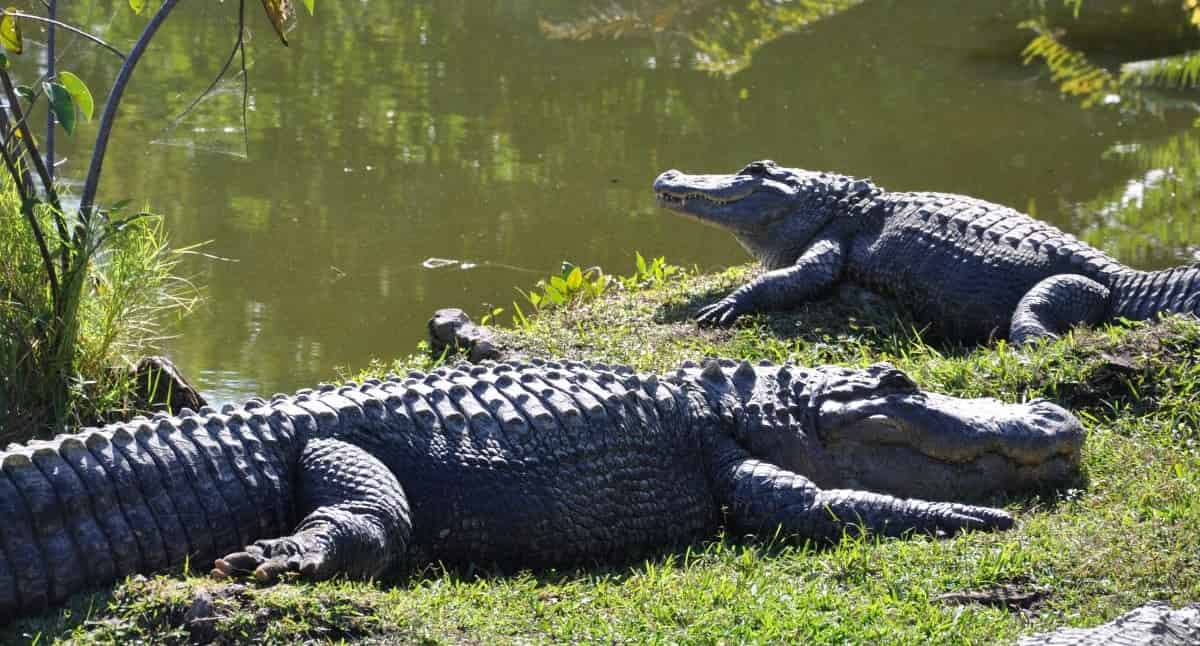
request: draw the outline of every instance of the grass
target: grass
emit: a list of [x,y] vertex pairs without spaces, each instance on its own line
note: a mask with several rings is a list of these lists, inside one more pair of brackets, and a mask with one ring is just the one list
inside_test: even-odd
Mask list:
[[[33,237],[21,211],[19,197],[6,177],[0,181],[0,444],[54,435],[61,428],[77,427],[131,416],[136,403],[133,379],[128,369],[161,341],[160,324],[168,316],[188,309],[195,298],[195,288],[174,274],[179,252],[168,249],[161,219],[150,215],[129,217],[110,212],[111,220],[97,216],[93,229],[79,236],[79,246],[88,250],[73,252],[72,268],[80,267],[77,290],[61,289],[58,298],[70,292],[73,304],[56,318],[52,293]],[[43,231],[53,231],[48,207],[37,208]]]
[[[962,396],[989,395],[1015,401],[1044,395],[1074,408],[1089,429],[1079,486],[1054,496],[995,500],[1018,514],[1019,526],[1006,533],[965,535],[953,539],[849,540],[823,551],[786,543],[712,540],[631,564],[509,575],[428,570],[387,585],[349,582],[234,587],[200,576],[140,577],[93,595],[77,595],[69,608],[19,622],[0,632],[0,641],[103,643],[186,643],[190,638],[230,642],[485,644],[489,643],[996,643],[1065,625],[1094,626],[1155,598],[1177,605],[1200,600],[1200,337],[1200,323],[1182,319],[1081,331],[1020,353],[1001,343],[975,349],[927,343],[913,325],[880,300],[849,289],[792,313],[750,317],[731,330],[698,329],[688,315],[744,281],[754,269],[738,267],[714,276],[685,273],[656,281],[624,281],[599,298],[541,312],[503,335],[508,342],[531,356],[562,356],[628,363],[645,370],[667,371],[680,361],[712,355],[857,365],[887,360],[906,370],[924,387]],[[1029,610],[944,603],[939,595],[1002,584],[1046,591],[1046,598]],[[213,608],[210,619],[189,624],[187,616],[199,599]],[[429,358],[411,357],[372,371],[428,366]]]

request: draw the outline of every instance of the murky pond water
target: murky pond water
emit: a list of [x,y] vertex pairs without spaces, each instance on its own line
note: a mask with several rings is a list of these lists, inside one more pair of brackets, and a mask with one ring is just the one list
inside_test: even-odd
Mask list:
[[[277,44],[258,6],[253,6],[248,130],[240,130],[240,81],[232,77],[173,131],[164,127],[210,80],[233,44],[235,3],[184,2],[137,73],[109,158],[101,201],[130,197],[165,214],[176,246],[208,241],[204,256],[189,256],[184,270],[207,289],[204,305],[179,325],[169,353],[216,400],[291,389],[333,377],[336,368],[412,352],[432,310],[458,305],[476,314],[519,298],[514,290],[556,270],[563,260],[628,274],[635,250],[680,264],[716,268],[747,259],[730,237],[657,211],[648,184],[664,168],[727,173],[756,158],[871,177],[887,188],[962,192],[1028,210],[1084,237],[1135,266],[1156,267],[1190,260],[1199,238],[1196,170],[1178,160],[1200,156],[1200,131],[1190,127],[1194,116],[1169,111],[1163,118],[1124,118],[1118,110],[1082,110],[1017,55],[1029,35],[1017,29],[1031,3],[946,0],[806,3],[696,0],[626,2],[630,12],[584,10],[582,2],[439,0],[318,1],[316,18],[302,17],[287,50]],[[69,16],[127,47],[138,23],[121,2],[88,2]],[[99,91],[115,65],[78,43],[66,62]],[[806,24],[815,3],[844,8],[839,14]],[[76,150],[62,173],[83,176],[83,150]],[[459,261],[434,270],[422,266],[429,257]],[[73,143],[91,144],[86,130]]]

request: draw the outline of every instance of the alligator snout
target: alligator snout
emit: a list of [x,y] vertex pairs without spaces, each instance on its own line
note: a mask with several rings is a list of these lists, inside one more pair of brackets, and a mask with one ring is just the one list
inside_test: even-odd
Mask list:
[[653,187],[656,192],[658,191],[665,190],[667,183],[679,177],[682,173],[675,169],[669,169],[659,174],[657,178],[654,180]]
[[1015,492],[1067,483],[1076,473],[1085,433],[1078,419],[1064,408],[1043,399],[1023,404],[1007,404],[991,398],[963,399],[922,391],[916,394],[894,394],[841,401],[832,398],[822,404],[818,426],[825,463],[832,467],[821,486],[859,487],[919,498],[937,498],[938,492],[953,489],[968,499],[982,499],[1001,491]]

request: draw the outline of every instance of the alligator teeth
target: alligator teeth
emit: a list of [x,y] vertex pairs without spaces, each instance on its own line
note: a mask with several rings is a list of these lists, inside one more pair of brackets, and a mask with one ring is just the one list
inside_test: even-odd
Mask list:
[[722,206],[741,200],[745,196],[740,196],[728,198],[715,197],[701,192],[693,191],[680,195],[675,195],[665,192],[660,192],[658,196],[660,200],[670,203],[675,203],[686,206],[688,200],[700,199],[710,203]]

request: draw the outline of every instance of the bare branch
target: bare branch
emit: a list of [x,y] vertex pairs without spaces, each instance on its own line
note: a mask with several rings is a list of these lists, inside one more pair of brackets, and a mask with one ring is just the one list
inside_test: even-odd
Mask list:
[[[106,49],[124,61],[127,57],[126,55],[114,46],[96,36],[76,27],[54,19],[16,11],[8,10],[7,14],[17,17],[43,23],[64,29],[84,38]],[[48,9],[53,5],[47,4]]]
[[82,194],[79,213],[82,219],[89,220],[93,209],[107,145],[120,101],[134,69],[148,46],[149,42],[180,0],[165,0],[146,26],[120,69],[109,94],[99,123],[97,137]]
[[33,199],[19,180],[21,176],[18,166],[19,162],[14,160],[11,153],[6,146],[0,146],[0,155],[8,171],[17,181],[18,194],[22,201],[21,212],[26,218],[37,245],[50,287],[53,310],[58,313],[59,294],[57,273],[43,232],[34,212]]
[[[9,107],[28,154],[43,184],[43,187],[51,206],[54,210],[54,216],[60,238],[65,245],[69,238],[58,197],[51,178],[26,123],[14,88],[10,77],[5,70],[0,69],[0,84],[10,104]],[[64,254],[64,266],[66,262]]]
[[[52,21],[47,27],[47,46],[45,54],[46,64],[46,74],[52,79],[56,73],[56,62],[55,58],[56,46],[57,0],[49,0],[48,19]],[[54,172],[55,127],[56,121],[56,116],[53,109],[48,109],[46,115],[46,130],[45,163],[50,178],[53,182]]]
[[238,36],[227,58],[208,86],[178,115],[164,128],[164,132],[173,131],[179,124],[186,117],[207,97],[213,92],[231,66],[235,58],[240,51],[242,55],[242,64],[244,97],[243,118],[243,128],[245,128],[245,96],[246,82],[245,78],[246,72],[244,38],[244,14],[245,0],[241,0],[239,7]]

